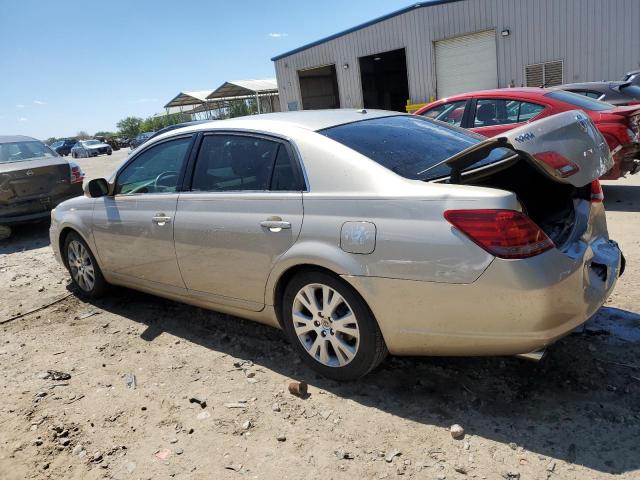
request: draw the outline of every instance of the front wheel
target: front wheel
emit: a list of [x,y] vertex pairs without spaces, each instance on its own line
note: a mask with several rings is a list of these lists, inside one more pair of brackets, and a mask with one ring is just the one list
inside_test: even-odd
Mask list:
[[106,292],[108,284],[104,278],[94,256],[85,241],[77,234],[73,232],[67,235],[64,244],[64,256],[66,266],[72,278],[72,282],[82,296],[90,298],[99,298]]
[[294,347],[308,365],[323,376],[340,381],[354,380],[367,374],[382,362],[388,353],[381,333],[377,323],[365,302],[352,287],[339,278],[324,272],[305,272],[293,278],[286,287],[282,301],[282,314],[285,331]]

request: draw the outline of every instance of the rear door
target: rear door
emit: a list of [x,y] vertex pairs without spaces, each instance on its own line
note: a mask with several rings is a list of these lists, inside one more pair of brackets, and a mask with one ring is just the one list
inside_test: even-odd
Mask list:
[[263,309],[266,282],[275,261],[293,245],[300,232],[303,216],[302,194],[304,183],[300,165],[289,143],[276,138],[257,135],[228,133],[215,133],[203,136],[194,169],[191,191],[182,193],[179,198],[175,224],[175,242],[180,270],[190,294],[199,296],[208,301],[257,311]]

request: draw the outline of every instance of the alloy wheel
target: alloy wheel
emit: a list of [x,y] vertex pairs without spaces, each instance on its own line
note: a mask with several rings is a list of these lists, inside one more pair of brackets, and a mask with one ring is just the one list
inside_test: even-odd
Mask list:
[[330,286],[318,283],[305,285],[294,297],[292,309],[292,318],[296,336],[310,356],[322,364],[331,367],[342,367],[350,363],[355,357],[359,348],[360,334],[358,321],[354,312],[345,299],[334,289]]
[[88,251],[83,244],[76,240],[72,240],[68,245],[67,258],[68,264],[72,277],[80,288],[88,293],[94,288],[96,277],[93,263]]

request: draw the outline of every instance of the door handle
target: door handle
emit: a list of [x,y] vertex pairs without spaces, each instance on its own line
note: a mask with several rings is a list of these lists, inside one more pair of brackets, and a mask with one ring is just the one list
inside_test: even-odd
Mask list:
[[164,226],[166,224],[171,222],[172,218],[162,213],[159,213],[152,217],[152,222],[153,222],[160,226]]
[[291,223],[283,220],[279,217],[271,217],[266,220],[261,222],[260,225],[265,228],[267,228],[272,232],[277,233],[284,229],[291,229]]

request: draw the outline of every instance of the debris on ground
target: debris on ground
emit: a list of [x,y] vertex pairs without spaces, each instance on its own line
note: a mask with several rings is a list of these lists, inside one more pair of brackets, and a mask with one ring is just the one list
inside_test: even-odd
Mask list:
[[137,385],[136,382],[136,377],[134,374],[130,373],[126,373],[124,376],[126,386],[130,389],[135,389]]
[[451,436],[455,439],[459,440],[465,437],[465,431],[462,426],[458,424],[455,424],[450,427],[450,430]]
[[62,381],[67,380],[71,378],[71,374],[64,372],[57,371],[51,370],[47,370],[47,374],[44,377],[44,379],[48,379],[56,381]]
[[306,382],[292,382],[288,385],[288,389],[291,394],[297,396],[301,398],[306,398],[308,394],[308,386]]

